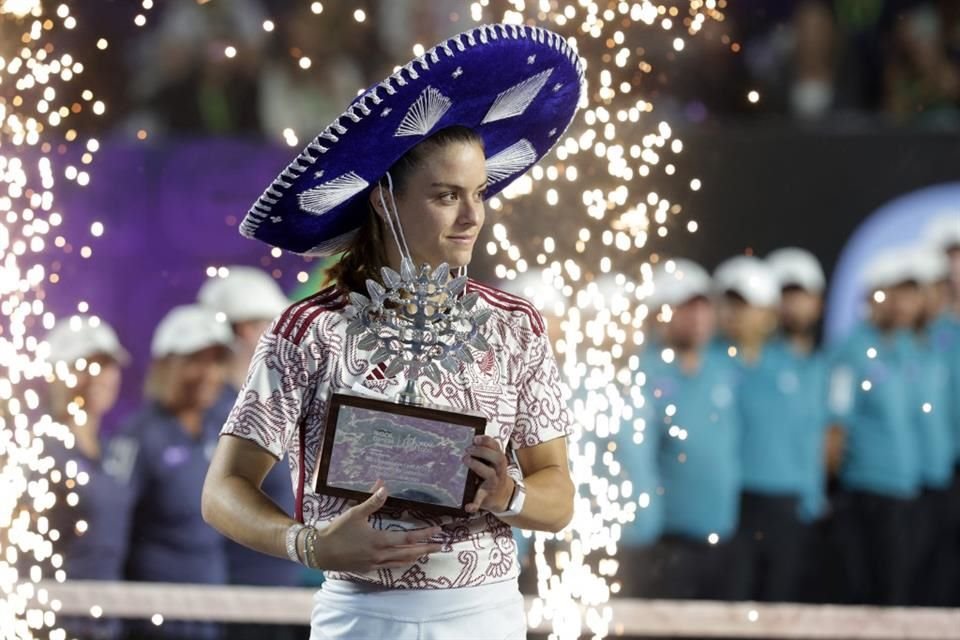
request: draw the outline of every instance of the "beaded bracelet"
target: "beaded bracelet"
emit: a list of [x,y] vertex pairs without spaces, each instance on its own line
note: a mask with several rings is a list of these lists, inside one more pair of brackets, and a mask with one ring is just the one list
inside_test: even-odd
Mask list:
[[299,523],[295,523],[289,527],[286,533],[286,552],[289,559],[298,563],[303,563],[300,557],[298,546],[298,539],[301,532],[305,529],[307,529],[306,525]]
[[318,531],[312,527],[306,533],[304,561],[303,564],[309,568],[316,568],[312,561],[315,559],[316,547],[316,542],[318,535]]

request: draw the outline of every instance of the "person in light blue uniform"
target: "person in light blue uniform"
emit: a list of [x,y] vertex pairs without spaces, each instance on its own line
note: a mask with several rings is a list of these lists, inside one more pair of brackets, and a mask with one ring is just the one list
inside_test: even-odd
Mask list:
[[[803,523],[811,523],[823,517],[827,511],[825,453],[826,436],[830,418],[827,405],[828,381],[828,368],[827,357],[819,347],[819,327],[822,317],[826,279],[818,259],[808,251],[798,248],[784,248],[773,252],[765,259],[781,286],[780,321],[780,332],[773,343],[785,351],[789,360],[800,370],[797,391],[808,399],[807,418],[811,437],[804,439],[804,468],[808,471],[809,488],[801,495],[800,518]],[[791,387],[792,376],[787,375],[781,386]]]
[[[266,272],[248,266],[230,266],[224,274],[208,279],[198,291],[198,303],[223,316],[233,332],[233,347],[223,390],[217,402],[210,411],[208,424],[215,428],[205,435],[214,442],[235,404],[260,337],[274,319],[291,304],[275,280]],[[260,586],[299,586],[303,581],[303,571],[310,571],[288,560],[259,553],[225,538],[224,542],[228,568],[229,584]],[[295,498],[286,461],[282,460],[271,468],[261,486],[261,490],[286,513],[293,515],[295,508]],[[304,636],[306,631],[274,625],[232,624],[225,631],[232,640],[257,639],[268,636],[277,640]],[[314,572],[318,579],[322,582],[322,572]]]
[[714,275],[715,288],[722,297],[719,304],[726,309],[725,338],[731,343],[728,351],[739,368],[741,376],[737,401],[743,428],[741,446],[743,487],[738,538],[738,600],[789,601],[797,599],[808,531],[801,517],[802,509],[814,488],[823,463],[816,456],[822,445],[826,419],[826,388],[824,372],[816,361],[809,362],[784,339],[772,339],[778,325],[781,285],[772,266],[752,256],[737,256],[720,265]]
[[834,461],[843,495],[836,506],[845,534],[842,554],[849,583],[845,591],[852,602],[893,606],[909,604],[911,575],[916,561],[913,551],[913,523],[916,501],[922,486],[920,450],[907,367],[912,355],[912,333],[923,308],[923,299],[916,282],[904,278],[905,257],[902,250],[887,250],[876,255],[864,272],[863,279],[870,307],[870,318],[858,326],[835,352],[831,377],[830,405],[836,426],[828,457]]
[[941,565],[947,567],[947,582],[953,585],[952,592],[947,595],[948,603],[953,606],[960,606],[960,213],[943,214],[931,222],[926,231],[926,240],[940,250],[948,261],[948,276],[935,285],[934,291],[937,295],[939,312],[931,324],[930,333],[933,348],[945,357],[950,374],[948,394],[952,401],[950,421],[952,429],[954,471],[950,492],[949,507],[941,517],[941,522],[948,530],[947,536],[953,541],[949,543],[948,560]]
[[[232,337],[229,326],[212,311],[197,305],[175,307],[164,317],[155,331],[151,346],[152,361],[145,389],[147,403],[124,426],[121,437],[136,451],[131,475],[134,509],[126,568],[126,579],[134,581],[224,585],[228,582],[228,571],[222,536],[204,522],[201,513],[201,491],[215,444],[205,434],[215,432],[220,425],[211,423],[211,411],[222,391]],[[129,638],[164,638],[208,640],[221,637],[220,627],[214,623],[166,621],[159,627],[145,621],[130,623]]]
[[835,558],[835,526],[828,495],[828,475],[826,465],[826,443],[830,418],[827,401],[829,370],[829,356],[819,345],[819,329],[822,316],[826,278],[820,263],[813,254],[801,248],[784,248],[772,252],[765,259],[781,285],[780,332],[772,343],[781,348],[798,372],[799,383],[797,390],[807,403],[804,409],[810,436],[797,451],[808,474],[809,487],[801,497],[799,517],[804,536],[803,565],[796,599],[805,602],[830,602],[836,599],[832,592],[840,581],[834,574],[840,563]]
[[[46,453],[53,458],[61,480],[53,484],[57,502],[48,515],[51,529],[60,533],[56,549],[63,557],[62,569],[68,580],[122,580],[130,518],[130,495],[128,487],[131,464],[130,452],[103,435],[103,418],[116,402],[121,384],[121,367],[129,363],[129,355],[120,343],[114,330],[98,318],[77,316],[60,321],[46,338],[56,376],[47,389],[50,416],[65,429],[57,436],[44,440]],[[85,640],[111,640],[121,636],[121,620],[63,617],[58,616],[57,622],[72,636]],[[71,493],[78,499],[72,507]]]
[[917,562],[912,582],[912,604],[924,606],[946,606],[950,604],[956,558],[954,544],[956,522],[943,516],[951,511],[951,491],[955,459],[954,426],[951,422],[955,415],[955,405],[960,399],[950,394],[950,358],[955,352],[937,333],[943,326],[937,322],[943,317],[945,302],[941,285],[949,278],[949,261],[937,247],[924,244],[912,248],[908,254],[910,275],[921,287],[925,302],[910,343],[910,357],[907,361],[907,376],[911,383],[911,409],[919,442],[920,465],[923,489],[918,501],[915,528]]
[[617,451],[625,472],[633,481],[638,507],[647,512],[637,516],[635,525],[623,528],[623,565],[636,582],[625,589],[628,595],[669,598],[731,599],[733,592],[731,543],[736,532],[740,489],[740,420],[736,405],[737,368],[728,358],[707,348],[715,327],[715,315],[710,297],[711,279],[701,267],[687,260],[676,259],[657,266],[653,280],[654,292],[649,301],[654,324],[653,338],[639,359],[645,382],[641,387],[642,419],[631,429],[623,429],[617,439]]

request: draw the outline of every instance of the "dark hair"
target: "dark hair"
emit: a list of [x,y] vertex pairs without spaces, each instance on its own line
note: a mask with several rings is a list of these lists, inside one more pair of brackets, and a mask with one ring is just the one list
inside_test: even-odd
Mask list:
[[[334,283],[342,290],[366,292],[366,279],[380,280],[380,268],[388,264],[385,240],[389,240],[383,221],[372,206],[368,206],[367,218],[359,228],[346,251],[339,262],[326,271],[326,281]],[[472,129],[462,126],[455,126],[442,129],[417,144],[389,168],[394,194],[400,195],[406,188],[411,174],[423,165],[425,158],[434,151],[455,143],[477,145],[483,149],[483,139]],[[385,175],[378,184],[386,188]]]

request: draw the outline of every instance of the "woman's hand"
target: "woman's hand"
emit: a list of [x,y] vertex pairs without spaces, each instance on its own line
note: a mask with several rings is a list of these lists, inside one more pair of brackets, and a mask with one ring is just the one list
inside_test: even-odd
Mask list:
[[507,511],[515,482],[507,475],[507,459],[498,441],[490,436],[482,435],[474,438],[474,445],[468,448],[464,460],[465,464],[479,476],[482,481],[472,502],[466,505],[465,509],[469,514],[483,509],[496,513]]
[[368,518],[383,506],[387,498],[387,489],[378,481],[370,498],[346,511],[332,521],[329,526],[321,530],[315,549],[314,557],[309,558],[309,565],[325,570],[357,572],[366,572],[380,569],[408,567],[421,557],[440,551],[443,545],[427,541],[441,532],[440,526],[403,532],[378,530],[371,527]]

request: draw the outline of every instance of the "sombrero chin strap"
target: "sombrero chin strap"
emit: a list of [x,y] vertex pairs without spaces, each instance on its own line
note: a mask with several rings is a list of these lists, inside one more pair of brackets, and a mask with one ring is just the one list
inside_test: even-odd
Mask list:
[[385,176],[387,181],[389,200],[389,206],[384,198],[382,186],[377,190],[381,205],[386,213],[385,218],[397,247],[401,259],[407,259],[413,262],[403,232],[401,223],[397,209],[393,189],[392,178],[388,170]]
[[[409,260],[411,264],[414,264],[403,231],[395,200],[391,175],[389,171],[385,174],[388,189],[389,203],[384,199],[382,187],[378,188],[378,195],[381,205],[386,213],[385,218],[397,247],[398,252],[401,258]],[[458,268],[458,277],[467,275],[467,266],[464,265]],[[430,265],[435,267],[440,265]]]

